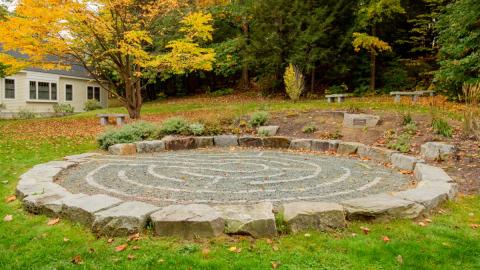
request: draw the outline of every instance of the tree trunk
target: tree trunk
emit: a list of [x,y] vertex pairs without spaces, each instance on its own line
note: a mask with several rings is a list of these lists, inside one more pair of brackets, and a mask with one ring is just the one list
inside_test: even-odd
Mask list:
[[310,88],[311,93],[313,93],[315,89],[315,73],[316,71],[315,66],[312,70],[311,77],[311,90]]
[[373,51],[370,52],[371,63],[371,67],[370,84],[370,89],[372,92],[375,91],[376,83],[376,53]]
[[249,34],[249,25],[245,18],[242,24],[242,29],[245,41],[244,55],[243,58],[242,74],[240,84],[241,89],[246,90],[248,89],[250,85],[249,74],[249,67],[247,62],[245,59],[246,52]]

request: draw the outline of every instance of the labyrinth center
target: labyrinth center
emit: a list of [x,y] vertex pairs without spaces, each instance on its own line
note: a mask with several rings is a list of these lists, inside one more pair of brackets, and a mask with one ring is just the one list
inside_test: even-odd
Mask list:
[[144,201],[161,206],[173,204],[201,203],[206,204],[222,204],[251,203],[268,201],[277,205],[282,202],[295,201],[324,201],[333,202],[385,192],[391,192],[407,189],[411,180],[410,177],[373,162],[354,159],[279,151],[231,150],[193,150],[191,151],[169,152],[128,157],[122,156],[95,156],[89,161],[67,170],[58,178],[58,183],[74,193],[97,194],[106,194],[123,199]]

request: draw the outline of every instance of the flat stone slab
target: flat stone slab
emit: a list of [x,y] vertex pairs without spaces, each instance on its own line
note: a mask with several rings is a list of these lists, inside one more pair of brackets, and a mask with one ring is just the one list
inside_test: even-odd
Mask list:
[[61,214],[62,208],[63,210],[64,201],[69,200],[78,199],[83,197],[87,197],[88,195],[80,193],[76,194],[70,194],[60,199],[51,201],[52,200],[47,200],[43,201],[37,205],[36,206],[38,209],[39,213],[43,214],[50,217],[59,217]]
[[263,202],[265,203],[260,203],[248,205],[236,205],[216,206],[215,208],[219,211],[221,216],[225,221],[225,233],[230,234],[247,234],[257,238],[271,237],[276,235],[277,230],[276,229],[275,217],[273,213],[273,205],[269,202]]
[[51,194],[57,194],[62,193],[68,191],[66,189],[58,185],[51,182],[39,182],[25,183],[25,181],[24,181],[17,184],[16,191],[17,198],[22,199],[28,196],[36,195]]
[[159,210],[160,208],[146,203],[135,201],[129,201],[108,209],[95,213],[92,230],[102,235],[115,236],[127,236],[141,231],[145,229],[151,213]]
[[171,151],[184,150],[195,149],[196,147],[196,143],[194,138],[190,137],[174,137],[168,136],[162,140],[165,142],[165,149]]
[[312,140],[312,148],[310,148],[314,151],[320,151],[324,152],[329,151],[336,151],[339,145],[339,141],[337,140]]
[[276,136],[278,132],[279,128],[279,126],[260,126],[257,131],[257,133],[262,135],[265,136]]
[[290,149],[299,150],[311,150],[312,148],[312,140],[310,139],[294,139],[296,140],[292,140],[290,145]]
[[87,196],[79,197],[73,197],[66,198],[62,200],[63,206],[61,211],[61,215],[73,221],[78,222],[86,226],[90,227],[94,220],[94,214],[99,211],[107,209],[120,204],[122,200],[102,194]]
[[211,206],[199,204],[191,204],[189,205],[174,205],[168,206],[152,214],[151,213],[151,218],[155,234],[161,236],[174,236],[186,239],[190,239],[206,237],[214,237],[222,234],[225,226],[225,222],[218,211]]
[[195,137],[195,143],[198,149],[199,148],[204,148],[213,147],[214,145],[214,137],[212,136],[203,136],[199,137]]
[[156,140],[152,141],[144,141],[136,143],[137,154],[138,153],[151,153],[160,152],[165,150],[165,142],[161,140]]
[[337,153],[341,155],[352,155],[356,154],[359,147],[366,147],[365,145],[360,143],[354,142],[339,142],[338,148],[337,149]]
[[239,138],[235,135],[222,135],[218,136],[214,136],[214,142],[215,146],[220,147],[232,147],[239,146],[238,139]]
[[117,144],[113,145],[108,148],[109,153],[113,155],[134,155],[137,153],[137,149],[136,144],[130,143],[126,144]]
[[344,116],[344,121],[343,123],[344,127],[351,128],[376,127],[379,121],[380,121],[380,117],[375,115],[361,114],[351,114],[345,113]]
[[391,150],[377,147],[373,147],[364,145],[363,146],[359,146],[357,150],[357,154],[362,158],[367,158],[376,161],[384,163],[390,163],[392,154],[396,153],[398,152]]
[[265,148],[273,148],[282,149],[280,148],[286,149],[290,147],[291,139],[287,137],[275,136],[271,137],[269,137],[263,138],[263,143]]
[[449,199],[450,195],[455,192],[455,188],[453,184],[447,184],[441,183],[438,185],[426,185],[417,187],[417,188],[400,192],[394,194],[394,196],[402,199],[415,202],[421,204],[429,211],[439,205],[443,202]]
[[391,162],[393,166],[400,169],[405,170],[413,171],[415,167],[418,162],[422,162],[422,160],[420,160],[415,157],[402,154],[398,153],[393,153],[391,157]]
[[[36,214],[46,214],[44,210],[44,206],[49,203],[55,201],[59,200],[71,195],[72,194],[66,191],[61,191],[63,192],[48,193],[28,196],[23,199],[23,205],[25,210],[31,213]],[[58,210],[59,213],[61,210],[61,205]]]
[[244,147],[263,147],[263,142],[262,138],[253,136],[243,136],[238,139],[239,145],[239,146]]
[[341,204],[346,208],[348,220],[377,220],[381,221],[397,219],[412,219],[416,218],[425,211],[425,207],[423,205],[386,194],[379,194],[377,195],[373,195],[366,197],[344,201]]
[[430,142],[423,144],[421,147],[421,153],[424,158],[428,160],[443,160],[451,156],[455,153],[456,149],[454,145],[452,145],[440,142]]
[[286,223],[289,231],[293,233],[297,233],[301,231],[310,230],[314,229],[315,230],[325,231],[334,229],[338,229],[346,227],[346,224],[344,208],[339,204],[334,203],[316,202],[295,202],[291,203],[287,203],[282,206],[282,211],[284,220]]
[[417,163],[414,171],[414,175],[417,180],[420,181],[440,182],[447,183],[453,182],[453,180],[443,169],[425,164],[423,163]]

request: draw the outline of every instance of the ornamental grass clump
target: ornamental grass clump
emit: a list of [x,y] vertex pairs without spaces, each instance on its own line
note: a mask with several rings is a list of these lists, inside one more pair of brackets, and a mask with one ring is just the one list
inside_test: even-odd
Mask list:
[[249,121],[250,126],[253,127],[258,127],[263,125],[267,123],[269,116],[270,115],[266,112],[259,111],[261,112],[257,112],[253,113]]
[[291,64],[287,67],[287,68],[284,75],[284,81],[287,95],[295,102],[298,101],[305,88],[304,76],[303,75],[298,67]]
[[106,150],[111,146],[115,144],[124,143],[131,143],[144,140],[149,138],[155,133],[156,127],[152,124],[147,122],[139,121],[131,124],[126,125],[118,129],[109,129],[104,133],[97,137],[97,142],[101,148]]
[[466,109],[464,115],[464,133],[473,136],[478,140],[480,140],[480,111],[479,107],[480,101],[480,83],[475,84],[465,84],[462,89],[466,105]]

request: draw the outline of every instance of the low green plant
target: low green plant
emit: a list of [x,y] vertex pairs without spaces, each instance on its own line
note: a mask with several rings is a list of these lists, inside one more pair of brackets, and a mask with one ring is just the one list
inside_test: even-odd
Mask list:
[[335,132],[331,133],[329,133],[327,137],[329,138],[327,139],[337,140],[342,138],[344,136],[342,135],[340,130],[336,130]]
[[19,110],[17,117],[20,119],[33,119],[37,117],[37,114],[33,112],[26,108],[23,108]]
[[260,111],[252,114],[250,119],[249,122],[250,126],[252,127],[256,127],[264,125],[268,120],[269,116],[270,115],[266,112]]
[[188,126],[189,133],[190,133],[195,136],[205,135],[205,126],[201,123],[193,123]]
[[410,151],[411,147],[411,137],[409,134],[405,133],[403,133],[395,139],[394,139],[387,143],[387,147],[394,150],[404,153],[408,153]]
[[447,137],[449,138],[453,136],[453,129],[448,123],[446,120],[438,118],[434,118],[432,122],[432,126],[434,133],[439,134],[445,137]]
[[412,121],[412,122],[409,123],[404,126],[404,129],[405,133],[409,134],[410,135],[415,135],[417,133],[418,129],[416,123]]
[[122,143],[132,143],[138,141],[144,140],[150,137],[154,134],[156,128],[153,124],[146,122],[140,121],[130,124],[126,125],[118,129],[110,129],[105,132],[97,137],[97,142],[100,147],[101,148],[106,150],[109,147],[115,144]]
[[217,97],[221,96],[225,96],[230,95],[234,93],[234,89],[230,88],[223,88],[213,91],[208,91],[208,94],[211,96]]
[[158,136],[155,137],[162,137],[166,135],[169,135],[188,134],[189,130],[189,125],[188,121],[181,117],[175,117],[167,119],[163,122],[158,130]]
[[331,86],[327,89],[325,93],[328,94],[343,94],[347,92],[348,92],[348,86],[344,83],[340,84],[342,85],[335,85]]
[[91,111],[101,109],[102,107],[101,103],[97,100],[93,99],[91,100],[87,100],[84,104],[84,110],[87,111]]
[[354,103],[351,103],[347,105],[347,113],[353,114],[360,113],[362,111],[360,106],[358,104]]
[[308,133],[313,133],[317,131],[317,126],[316,128],[315,124],[311,123],[303,127],[302,132],[307,134]]
[[284,75],[284,81],[287,95],[295,102],[298,101],[301,95],[304,91],[305,89],[305,84],[304,77],[302,73],[298,67],[293,65],[294,64],[290,64],[287,68]]
[[403,114],[403,119],[402,124],[405,126],[413,122],[413,119],[410,113],[405,113],[407,114]]
[[270,136],[270,134],[268,130],[262,130],[258,132],[258,136],[262,137],[266,137]]
[[73,113],[74,111],[74,107],[72,105],[63,103],[53,104],[53,109],[55,113]]

